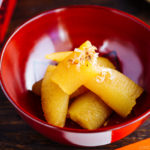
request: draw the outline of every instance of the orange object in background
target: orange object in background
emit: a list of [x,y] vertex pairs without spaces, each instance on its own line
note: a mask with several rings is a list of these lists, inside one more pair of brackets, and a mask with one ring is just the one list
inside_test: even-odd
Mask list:
[[9,23],[14,9],[15,8],[16,0],[0,0],[0,43],[2,43],[4,39]]
[[129,145],[116,149],[117,150],[150,150],[150,138],[143,140]]

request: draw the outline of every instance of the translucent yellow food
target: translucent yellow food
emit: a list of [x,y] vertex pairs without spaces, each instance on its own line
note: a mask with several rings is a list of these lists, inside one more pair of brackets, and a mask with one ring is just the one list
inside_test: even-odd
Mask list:
[[50,77],[53,71],[55,70],[56,66],[49,65],[46,72],[42,82],[41,93],[41,97],[42,107],[44,114],[45,118],[47,121],[49,123],[53,125],[60,126],[58,127],[62,127],[66,124],[65,123],[68,107],[69,99],[69,95],[63,92],[57,84],[53,83],[50,79]]
[[86,129],[96,129],[103,125],[103,124],[107,118],[108,118],[112,111],[111,110],[100,98],[93,93],[91,91],[80,96],[76,99],[75,100],[71,105],[68,112],[70,118],[77,123],[82,127]]
[[70,95],[70,99],[74,98],[80,95],[81,95],[87,91],[89,90],[83,86],[82,86],[78,88],[75,92]]
[[32,87],[32,92],[36,94],[37,95],[41,96],[41,88],[42,80],[38,80],[40,81],[35,82]]
[[[110,68],[115,69],[115,67],[109,60],[109,59],[102,57],[98,57],[97,60],[97,65],[101,67],[106,67]],[[40,80],[33,84],[32,89],[33,93],[34,93],[40,96],[41,94],[41,86],[42,80]],[[52,60],[56,60],[58,61],[56,62],[61,62],[64,58],[65,55],[65,59],[68,54],[68,52],[63,52],[59,53],[58,54],[59,56],[58,59],[57,58],[57,53],[52,53],[53,59],[52,58],[52,57],[49,58]],[[83,86],[80,87],[70,95],[70,98],[78,97],[77,96],[82,94],[86,92],[84,91],[88,91],[86,90],[88,89]],[[64,57],[63,54],[63,53],[64,53]]]
[[[55,126],[64,127],[67,115],[68,116],[82,127],[88,129],[96,129],[103,125],[106,120],[110,115],[113,110],[121,116],[125,117],[129,115],[136,103],[136,99],[140,96],[143,91],[143,89],[127,77],[115,69],[115,66],[106,58],[97,56],[99,55],[95,52],[96,48],[88,41],[86,41],[78,48],[73,51],[53,53],[46,56],[47,58],[60,63],[56,66],[49,65],[43,79],[37,82],[33,85],[32,90],[36,95],[41,95],[42,108],[44,113],[45,118],[47,122]],[[69,99],[73,99],[73,103],[69,104]],[[70,106],[68,111],[68,105]]]
[[90,90],[96,94],[111,108],[117,113],[123,117],[125,117],[129,114],[136,103],[136,99],[140,96],[143,91],[143,89],[127,77],[118,71],[113,69],[102,67],[101,67],[99,71],[99,75],[96,76],[96,77],[89,79],[85,85],[85,87],[86,87]]
[[49,54],[45,56],[47,59],[50,59],[57,62],[61,62],[62,61],[71,54],[72,54],[72,51],[68,51],[64,52],[58,52]]
[[[92,46],[90,42],[90,48],[88,48],[89,46],[89,41],[85,43],[84,44],[84,49],[77,49],[70,55],[58,64],[57,68],[56,68],[52,74],[51,79],[54,83],[58,84],[61,89],[66,93],[69,95],[70,95],[74,92],[81,86],[86,82],[92,77],[94,77],[97,73],[96,64],[97,66],[97,55],[95,52],[95,47]],[[86,47],[86,43],[87,45],[87,47]]]
[[115,69],[115,67],[111,62],[110,60],[104,57],[98,57],[97,60],[98,66],[103,67],[105,67]]
[[[42,80],[38,80],[40,81],[35,82],[32,87],[32,92],[37,95],[41,96],[41,88]],[[83,86],[82,86],[75,91],[75,92],[70,95],[71,100],[72,99],[86,92],[87,91],[89,90]],[[51,70],[51,74],[53,71],[54,70]]]
[[[45,58],[50,59],[57,62],[61,62],[62,61],[71,54],[74,52],[72,51],[67,51],[65,52],[60,52],[52,53],[45,56],[47,57]],[[115,66],[109,61],[110,60],[104,57],[97,57],[97,62],[99,66],[108,67],[114,69],[115,69]],[[80,48],[84,48],[86,45],[86,43],[85,43],[81,45]],[[89,43],[87,43],[87,48],[89,45]]]

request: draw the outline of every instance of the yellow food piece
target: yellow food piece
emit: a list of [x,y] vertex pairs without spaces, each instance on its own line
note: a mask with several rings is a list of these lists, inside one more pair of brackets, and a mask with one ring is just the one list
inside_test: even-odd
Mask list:
[[[86,41],[82,44],[80,45],[79,49],[82,50],[87,49],[85,48],[90,49],[91,47],[91,42],[87,40],[88,41]],[[95,48],[96,48],[96,47],[95,46]]]
[[46,72],[42,82],[41,93],[42,108],[44,113],[45,118],[47,121],[49,123],[56,126],[62,127],[66,124],[65,123],[68,107],[69,99],[69,95],[68,95],[61,90],[59,86],[51,81],[50,77],[52,73],[56,68],[56,66],[49,65]]
[[[110,68],[115,69],[115,66],[106,58],[102,57],[98,57],[97,60],[97,64],[100,66],[106,67]],[[42,80],[40,80],[33,84],[32,89],[33,93],[35,93],[35,94],[40,96],[41,94],[41,86]],[[78,87],[80,88],[75,91],[75,92],[70,95],[70,99],[71,98],[77,97],[77,96],[82,94],[86,92],[87,90],[84,86],[80,86],[82,87]],[[59,55],[57,62],[59,62],[63,60],[63,54],[62,56],[59,52],[58,56]],[[60,53],[64,53],[65,57],[66,56],[68,52],[62,52]],[[57,53],[53,53],[54,55],[52,56],[57,56]],[[55,60],[58,58],[54,57]]]
[[40,81],[35,82],[32,87],[32,92],[36,94],[37,95],[41,96],[41,88],[42,80],[38,80]]
[[110,60],[104,57],[98,57],[97,60],[98,65],[101,67],[105,67],[115,69],[115,67],[111,62]]
[[118,71],[116,70],[103,67],[101,67],[97,76],[88,80],[84,87],[86,87],[90,90],[96,94],[111,108],[117,113],[123,117],[125,117],[129,114],[136,103],[136,99],[140,96],[143,91],[143,89],[127,77]]
[[[41,88],[42,80],[38,80],[40,81],[35,82],[32,87],[32,92],[37,95],[41,96]],[[82,86],[75,91],[75,92],[70,95],[70,97],[71,99],[76,97],[86,92],[88,89],[83,86]]]
[[71,99],[76,97],[86,92],[87,91],[89,90],[83,86],[82,86],[75,91],[75,92],[70,95],[70,97]]
[[98,96],[91,92],[88,92],[80,96],[76,99],[75,100],[71,105],[68,112],[70,118],[77,123],[82,127],[86,129],[96,129],[103,125],[103,124],[107,118],[108,118],[112,111],[111,110]]
[[97,67],[96,69],[97,61],[97,55],[95,52],[95,47],[93,47],[90,43],[90,48],[85,48],[81,50],[79,49],[76,50],[70,55],[61,62],[59,63],[57,67],[52,74],[51,79],[54,83],[58,84],[61,89],[66,93],[69,95],[70,95],[74,92],[82,85],[92,77],[94,77],[97,73]]
[[[73,53],[73,51],[67,51],[65,52],[60,52],[52,53],[45,56],[47,57],[45,58],[50,59],[54,61],[59,62],[63,61],[66,57]],[[115,69],[115,66],[109,61],[110,60],[104,57],[98,57],[97,60],[98,65],[104,67],[108,67],[114,69]],[[83,44],[83,47],[81,44],[80,48],[83,48],[85,44]]]
[[74,52],[71,51],[68,51],[64,52],[58,52],[49,54],[45,56],[45,58],[50,59],[57,62],[61,62],[63,60],[68,56]]

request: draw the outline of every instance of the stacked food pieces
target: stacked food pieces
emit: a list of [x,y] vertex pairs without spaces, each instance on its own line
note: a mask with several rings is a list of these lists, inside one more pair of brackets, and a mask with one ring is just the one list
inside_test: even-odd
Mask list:
[[130,79],[120,72],[116,70],[114,65],[106,58],[97,56],[99,55],[96,52],[96,47],[92,45],[89,41],[87,41],[73,51],[52,53],[45,57],[54,61],[58,62],[58,65],[49,65],[46,71],[44,78],[38,82],[33,85],[32,91],[37,94],[41,96],[42,110],[43,108],[44,115],[47,122],[55,126],[64,127],[67,117],[77,123],[82,127],[86,129],[96,129],[102,126],[114,110],[118,114],[123,117],[127,117],[131,112],[136,103],[136,99],[140,96],[143,90],[140,86],[135,83]]

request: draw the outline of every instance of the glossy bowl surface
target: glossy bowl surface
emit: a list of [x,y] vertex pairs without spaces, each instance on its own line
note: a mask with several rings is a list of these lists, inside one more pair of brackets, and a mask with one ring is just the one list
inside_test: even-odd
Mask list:
[[[98,146],[108,144],[118,140],[128,135],[141,125],[150,114],[150,66],[149,68],[150,60],[150,27],[140,20],[126,13],[114,9],[97,6],[72,6],[70,7],[60,8],[46,12],[28,21],[16,30],[6,43],[1,54],[0,75],[1,83],[1,87],[11,103],[26,122],[32,126],[37,131],[55,141],[65,144],[80,146]],[[114,114],[108,126],[91,131],[75,127],[72,123],[67,123],[66,127],[62,128],[56,127],[49,124],[44,120],[39,97],[30,92],[32,84],[42,78],[47,66],[50,62],[44,58],[45,55],[53,52],[73,50],[86,40],[90,40],[92,44],[98,47],[98,49],[101,53],[105,53],[113,51],[115,50],[120,61],[122,72],[145,89],[145,93],[137,100],[137,104],[130,116],[125,119],[123,119]]]

